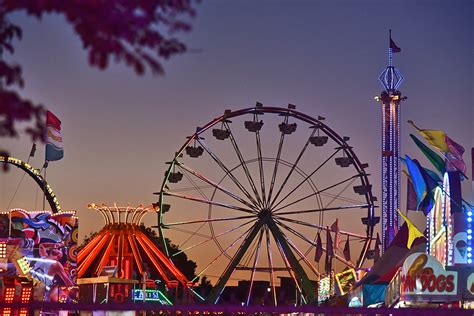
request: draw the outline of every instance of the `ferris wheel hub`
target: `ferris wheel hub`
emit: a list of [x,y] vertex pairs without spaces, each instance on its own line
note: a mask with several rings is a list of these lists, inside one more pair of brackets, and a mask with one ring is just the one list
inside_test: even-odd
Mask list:
[[272,217],[272,213],[270,209],[266,208],[263,209],[258,212],[258,217],[265,223],[267,223]]

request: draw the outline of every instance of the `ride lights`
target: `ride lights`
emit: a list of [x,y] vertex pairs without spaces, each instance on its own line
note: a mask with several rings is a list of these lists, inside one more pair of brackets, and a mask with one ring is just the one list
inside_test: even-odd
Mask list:
[[[21,303],[27,303],[31,301],[32,297],[32,287],[30,286],[24,286],[21,288],[20,299]],[[19,316],[28,316],[29,314],[29,313],[28,309],[24,308],[21,308],[19,314]]]
[[17,262],[19,266],[22,273],[25,274],[26,274],[31,271],[31,266],[30,266],[28,261],[26,257],[23,257],[19,259],[18,258]]
[[470,210],[466,213],[467,224],[467,228],[466,232],[467,234],[467,262],[468,264],[472,264],[473,260],[473,247],[472,243],[473,233],[473,227],[472,223],[473,219],[473,212],[474,210]]
[[6,257],[7,251],[7,247],[6,243],[2,242],[1,244],[0,242],[0,259],[5,259]]
[[[7,303],[11,303],[14,301],[15,295],[16,290],[15,287],[8,287],[5,289],[4,302]],[[2,312],[2,316],[8,316],[12,314],[12,312],[11,308],[3,308]]]

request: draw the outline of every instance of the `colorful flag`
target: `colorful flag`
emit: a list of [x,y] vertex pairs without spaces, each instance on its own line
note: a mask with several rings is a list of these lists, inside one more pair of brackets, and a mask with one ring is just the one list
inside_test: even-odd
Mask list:
[[431,145],[439,150],[444,153],[449,152],[449,148],[447,144],[445,139],[446,137],[446,133],[440,130],[433,130],[421,129],[416,126],[413,121],[409,120],[407,122],[412,125],[427,142]]
[[350,249],[349,239],[349,235],[348,234],[347,239],[344,247],[343,254],[346,261],[350,261],[351,260]]
[[318,231],[317,239],[317,243],[315,251],[315,261],[319,263],[320,260],[323,254],[323,248],[320,234]]
[[378,232],[377,234],[376,241],[374,249],[374,263],[378,261],[380,258],[381,254],[380,245],[381,247],[381,242],[380,237]]
[[332,257],[334,256],[334,252],[332,238],[331,236],[329,227],[327,227],[326,230],[327,234],[326,235],[326,251],[325,270],[328,275],[331,272],[332,268]]
[[391,48],[393,53],[397,53],[401,52],[401,48],[398,47],[392,39],[390,35],[390,48]]
[[46,127],[47,131],[46,140],[46,161],[54,161],[59,160],[64,157],[63,145],[63,141],[60,133],[61,129],[61,121],[51,112],[47,110],[46,117]]
[[462,156],[465,151],[464,147],[460,145],[451,139],[450,137],[446,136],[445,139],[449,149],[449,151],[446,155],[447,161],[447,169],[450,171],[454,171],[458,170],[462,172],[464,175],[466,172],[466,165],[462,157]]
[[414,186],[409,175],[407,173],[407,200],[406,207],[407,211],[411,210],[412,211],[416,211],[417,209],[417,197]]
[[418,167],[418,166],[407,154],[405,160],[409,175],[413,184],[417,199],[417,205],[416,209],[418,210],[422,202],[426,196],[426,184],[422,174]]
[[406,246],[409,250],[410,249],[415,239],[419,237],[424,237],[423,233],[419,231],[417,227],[409,220],[407,216],[403,214],[400,210],[397,210],[401,217],[404,219],[408,229],[407,239]]
[[331,231],[335,232],[334,247],[336,252],[339,248],[340,242],[341,241],[340,230],[338,224],[338,217],[333,224],[331,226]]
[[[423,167],[424,171],[429,174],[430,177],[436,182],[440,184],[442,183],[442,181],[438,174],[432,170],[431,170],[427,168]],[[401,157],[400,158],[400,159],[405,166],[406,168],[406,163],[405,158]],[[408,173],[406,173],[403,169],[402,171],[409,177]]]
[[418,210],[421,210],[426,215],[430,212],[434,205],[434,198],[433,193],[434,189],[440,185],[440,184],[433,179],[424,169],[415,158],[413,161],[417,166],[421,174],[426,185],[426,192],[425,197]]
[[443,158],[441,157],[422,142],[415,136],[411,133],[410,136],[420,150],[440,173],[443,175],[444,174],[446,170],[446,166]]

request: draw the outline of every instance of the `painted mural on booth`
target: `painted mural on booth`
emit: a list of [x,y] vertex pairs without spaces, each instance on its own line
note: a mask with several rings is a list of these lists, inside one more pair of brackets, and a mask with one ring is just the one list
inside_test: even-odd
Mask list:
[[0,215],[0,245],[6,250],[0,256],[0,276],[16,276],[25,277],[33,282],[34,292],[33,299],[41,301],[55,301],[68,302],[77,301],[76,274],[78,230],[78,220],[74,212],[55,214],[47,212],[29,212],[17,209]]

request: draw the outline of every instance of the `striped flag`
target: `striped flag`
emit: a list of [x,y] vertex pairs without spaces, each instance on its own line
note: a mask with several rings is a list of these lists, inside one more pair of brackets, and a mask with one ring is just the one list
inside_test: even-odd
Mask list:
[[447,136],[446,135],[445,140],[449,149],[449,153],[446,153],[447,163],[447,168],[449,171],[453,171],[458,170],[465,174],[467,169],[464,161],[462,157],[462,156],[465,151],[464,147],[460,145]]
[[47,130],[46,141],[46,161],[56,161],[62,159],[64,155],[63,145],[63,141],[60,133],[61,129],[61,121],[51,112],[47,110],[46,117],[46,126]]

